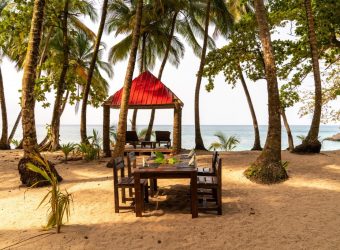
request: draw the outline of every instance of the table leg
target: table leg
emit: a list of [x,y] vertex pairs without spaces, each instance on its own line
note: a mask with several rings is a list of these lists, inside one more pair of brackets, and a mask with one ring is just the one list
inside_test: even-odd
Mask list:
[[141,187],[140,182],[140,175],[139,173],[135,173],[134,175],[135,197],[135,209],[136,217],[142,217],[142,206],[143,200]]
[[198,208],[197,201],[198,203],[197,194],[197,173],[195,170],[195,172],[191,174],[191,206],[192,218],[197,218],[198,216]]

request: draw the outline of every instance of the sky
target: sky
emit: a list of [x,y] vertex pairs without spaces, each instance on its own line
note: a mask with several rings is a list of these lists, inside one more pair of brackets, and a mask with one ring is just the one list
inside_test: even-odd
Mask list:
[[[241,84],[237,84],[233,90],[224,80],[221,74],[216,77],[214,90],[209,93],[204,89],[208,79],[203,78],[200,94],[200,116],[202,125],[249,125],[253,123],[250,115],[249,108]],[[167,64],[163,73],[162,82],[174,92],[184,102],[183,115],[183,125],[189,125],[194,124],[194,96],[196,80],[196,74],[198,70],[200,59],[194,55],[190,47],[185,46],[185,55],[177,69],[168,63]],[[1,64],[7,106],[9,125],[13,124],[20,110],[19,103],[20,94],[18,91],[21,87],[22,78],[23,72],[15,69],[14,64],[5,58]],[[268,125],[267,96],[266,82],[262,80],[255,83],[247,79],[249,91],[252,98],[259,125]],[[109,95],[113,94],[122,87],[126,71],[127,61],[123,61],[113,65],[114,75],[112,79],[106,78],[110,85]],[[311,116],[300,117],[298,113],[300,106],[298,103],[295,107],[287,109],[287,115],[289,123],[293,125],[309,125],[311,120]],[[49,124],[51,120],[53,105],[49,108],[42,108],[38,102],[35,109],[36,119],[36,124],[42,125]],[[61,118],[61,124],[74,125],[80,123],[80,113],[75,113],[75,107],[68,105],[65,110]],[[160,125],[167,125],[173,123],[173,110],[156,110],[155,124]],[[95,108],[88,106],[87,124],[99,125],[102,124],[102,108]],[[150,114],[150,110],[139,110],[136,124],[141,125],[148,124]],[[107,46],[107,50],[120,40],[120,38],[115,38],[113,34],[104,34],[103,39]],[[115,124],[118,120],[119,110],[111,110],[111,122]],[[99,24],[85,19],[85,23],[96,33]],[[311,76],[304,81],[304,88],[312,88],[314,83]],[[160,62],[158,61],[154,69],[149,69],[153,74],[157,76],[159,68]],[[217,47],[221,47],[227,42],[222,39],[216,40]],[[280,37],[289,36],[288,31],[283,30],[276,36]],[[54,97],[54,93],[49,93],[47,98],[53,103]],[[138,75],[138,67],[136,63],[134,78]],[[132,115],[132,109],[129,113],[129,119]],[[103,58],[107,60],[107,54]]]

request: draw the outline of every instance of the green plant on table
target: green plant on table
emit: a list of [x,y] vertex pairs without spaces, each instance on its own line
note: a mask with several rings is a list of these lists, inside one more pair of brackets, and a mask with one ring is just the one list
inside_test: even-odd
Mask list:
[[[69,220],[70,212],[70,205],[72,201],[73,203],[72,195],[65,190],[64,192],[60,191],[60,187],[57,178],[53,172],[52,172],[48,162],[46,159],[42,159],[37,156],[33,158],[47,169],[42,169],[31,163],[27,163],[27,168],[34,172],[35,172],[43,176],[45,180],[51,184],[51,188],[48,192],[44,197],[38,206],[39,207],[44,204],[49,207],[48,220],[47,225],[44,227],[48,229],[51,228],[56,227],[57,233],[60,233],[61,226],[63,225],[63,220],[66,215],[67,222]],[[36,182],[32,187],[38,184],[40,182]]]
[[155,163],[164,164],[175,164],[179,162],[179,160],[177,158],[173,157],[169,158],[165,158],[164,154],[160,152],[155,152],[156,157],[154,161]]

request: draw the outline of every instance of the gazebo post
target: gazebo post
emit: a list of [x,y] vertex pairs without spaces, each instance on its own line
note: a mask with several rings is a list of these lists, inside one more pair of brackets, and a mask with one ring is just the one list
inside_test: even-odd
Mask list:
[[110,106],[104,104],[103,107],[103,150],[106,157],[111,157],[110,142]]
[[179,102],[175,100],[174,115],[173,136],[173,151],[176,155],[176,153],[180,153],[181,149],[181,140],[182,114],[182,108]]

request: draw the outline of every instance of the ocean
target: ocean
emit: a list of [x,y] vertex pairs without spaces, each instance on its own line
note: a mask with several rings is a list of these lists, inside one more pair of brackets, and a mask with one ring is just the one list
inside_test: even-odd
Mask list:
[[[202,138],[207,149],[211,143],[218,140],[214,135],[218,130],[229,136],[236,136],[240,142],[234,150],[237,151],[248,150],[252,148],[254,138],[253,127],[250,125],[201,125]],[[73,142],[77,144],[80,140],[79,132],[80,130],[79,125],[62,125],[60,135],[61,143]],[[194,147],[195,138],[194,125],[182,125],[182,147],[186,149],[190,149]],[[340,127],[337,125],[321,125],[319,135],[321,140],[340,132]],[[302,141],[296,136],[303,135],[307,135],[309,129],[309,125],[292,125],[291,128],[294,138],[295,145],[298,145]],[[322,143],[322,150],[326,151],[329,150],[340,150],[340,142],[324,141]],[[43,139],[46,134],[46,130],[44,125],[37,125],[37,135],[39,141]],[[263,146],[265,142],[267,130],[267,125],[262,125],[258,127],[260,128],[261,145]],[[102,137],[102,125],[88,125],[88,135],[91,135],[93,129],[97,130]],[[288,146],[287,139],[287,135],[284,128],[282,128],[282,149],[286,149]],[[172,131],[172,125],[155,125],[153,130],[163,130]],[[19,127],[15,139],[21,139],[21,130]],[[137,130],[140,130],[146,127],[146,126],[137,126]]]

